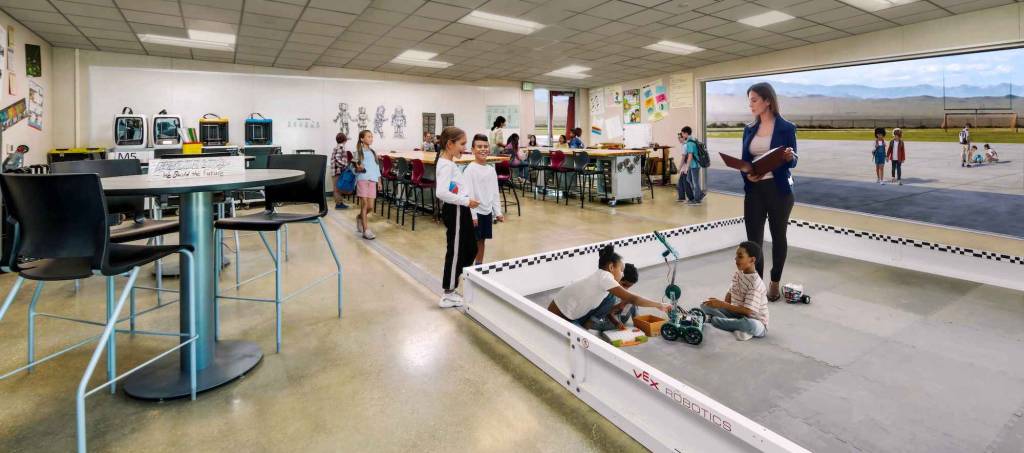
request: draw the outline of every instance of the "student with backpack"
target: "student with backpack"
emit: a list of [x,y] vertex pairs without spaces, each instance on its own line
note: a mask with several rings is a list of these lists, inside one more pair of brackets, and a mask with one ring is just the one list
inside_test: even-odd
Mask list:
[[702,202],[704,195],[700,185],[700,178],[701,164],[698,156],[700,149],[699,143],[692,137],[692,128],[686,125],[677,136],[683,145],[683,163],[677,189],[678,202],[688,201],[687,205],[698,205]]
[[971,149],[971,144],[969,130],[972,124],[967,123],[964,128],[960,131],[958,139],[962,147],[961,160],[962,158],[961,167],[971,167],[970,159]]

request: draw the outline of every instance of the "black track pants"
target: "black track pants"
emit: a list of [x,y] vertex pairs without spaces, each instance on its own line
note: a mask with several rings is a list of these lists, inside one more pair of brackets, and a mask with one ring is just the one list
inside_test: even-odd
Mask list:
[[442,209],[442,216],[446,231],[447,246],[444,265],[444,271],[442,284],[444,291],[453,291],[458,285],[458,281],[464,267],[473,265],[477,250],[477,245],[474,232],[474,228],[470,210],[468,207],[444,203]]

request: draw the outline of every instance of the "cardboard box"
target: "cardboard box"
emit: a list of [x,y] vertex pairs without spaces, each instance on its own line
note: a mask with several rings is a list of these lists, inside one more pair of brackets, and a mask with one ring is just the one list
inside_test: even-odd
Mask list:
[[666,321],[665,319],[651,315],[640,315],[633,318],[634,325],[642,331],[649,337],[660,336],[660,331],[662,326]]

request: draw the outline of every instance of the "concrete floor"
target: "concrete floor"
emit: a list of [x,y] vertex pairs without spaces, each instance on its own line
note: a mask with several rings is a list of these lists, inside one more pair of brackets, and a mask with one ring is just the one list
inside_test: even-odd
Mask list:
[[[1018,195],[1024,195],[1024,144],[992,144],[1000,156],[1001,162],[966,168],[960,167],[961,145],[956,143],[918,142],[908,141],[905,146],[908,160],[903,164],[903,183],[913,186]],[[799,140],[799,149],[801,157],[797,175],[854,181],[875,182],[874,165],[870,154],[873,138],[869,136],[861,141],[819,140]],[[721,161],[718,152],[739,156],[741,149],[741,139],[713,138],[708,141],[708,147],[712,154],[713,168],[727,168]],[[887,163],[885,169],[886,181],[890,177],[891,166]],[[982,150],[983,142],[977,146]]]
[[[1024,321],[1024,293],[798,249],[791,249],[784,280],[802,282],[815,303],[808,305],[770,304],[771,321],[767,337],[741,343],[728,333],[706,325],[704,342],[698,347],[656,338],[643,345],[622,349],[808,449],[823,452],[1019,452],[1024,442],[1024,363],[1017,359],[1024,337],[1017,325]],[[684,291],[682,306],[689,308],[712,296],[723,298],[733,271],[733,250],[728,249],[680,261],[678,282]],[[635,292],[658,300],[668,282],[664,265],[643,269]],[[557,290],[530,296],[539,305],[546,306]]]
[[[219,451],[231,448],[253,451],[479,450],[498,451],[638,451],[642,447],[559,386],[512,349],[460,312],[435,308],[444,242],[443,227],[421,218],[415,233],[378,217],[372,220],[378,241],[363,241],[354,235],[353,211],[334,211],[326,222],[345,265],[345,318],[334,317],[333,288],[329,283],[290,301],[284,310],[284,350],[273,354],[273,309],[269,305],[233,302],[222,305],[223,337],[257,341],[267,354],[262,364],[242,380],[201,396],[197,401],[139,402],[120,395],[96,394],[88,400],[90,445],[94,450]],[[685,207],[673,202],[673,191],[658,187],[655,200],[613,208],[588,204],[586,208],[525,200],[522,215],[494,228],[497,238],[488,249],[488,261],[665,228],[741,215],[740,199],[713,193],[704,207]],[[73,392],[90,351],[83,349],[39,367],[35,372],[0,381],[0,451],[69,451],[73,446]],[[814,208],[796,207],[793,217],[1019,255],[1024,254],[1024,242]],[[286,292],[334,267],[315,226],[303,225],[290,229],[291,260],[285,264]],[[92,278],[76,296],[69,284],[51,284],[44,289],[41,310],[102,318],[103,282]],[[24,361],[25,310],[32,288],[26,287],[0,326],[0,371],[14,368]],[[52,351],[94,331],[58,321],[42,320],[39,352]],[[167,342],[122,336],[118,348],[120,365],[128,367]],[[254,275],[272,265],[255,236],[243,239],[243,275]],[[152,313],[139,325],[148,328],[176,328],[177,308]],[[270,278],[245,286],[243,295],[265,296],[273,289]],[[14,278],[1,275],[0,290],[9,288]],[[140,307],[153,301],[140,292]],[[221,278],[233,278],[230,268]]]

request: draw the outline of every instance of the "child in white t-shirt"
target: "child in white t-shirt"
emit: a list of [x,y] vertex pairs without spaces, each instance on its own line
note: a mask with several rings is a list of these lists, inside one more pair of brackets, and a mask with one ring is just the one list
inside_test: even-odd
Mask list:
[[477,244],[477,250],[475,258],[475,264],[482,264],[485,250],[485,240],[493,238],[492,229],[493,223],[505,221],[501,209],[500,196],[495,168],[487,163],[487,158],[490,154],[490,147],[486,136],[482,134],[476,134],[473,139],[472,148],[475,160],[469,164],[463,172],[467,185],[468,193],[471,198],[478,200],[480,204],[471,210]]
[[761,258],[761,249],[756,243],[749,241],[740,244],[736,251],[735,263],[738,270],[733,276],[731,286],[723,301],[712,297],[704,302],[701,307],[710,318],[710,323],[720,329],[733,332],[737,340],[742,341],[765,336],[769,319],[765,284],[756,271],[756,264]]
[[[656,308],[667,313],[671,305],[652,301],[630,292],[621,286],[619,281],[623,278],[624,263],[611,245],[607,245],[599,251],[599,269],[585,278],[572,283],[560,290],[548,307],[549,311],[570,322],[587,329],[609,330],[614,327],[623,328],[621,323],[615,323],[608,318],[614,313],[620,313],[624,307],[631,304],[636,306]],[[616,297],[606,297],[610,294]],[[610,322],[613,327],[607,327]]]

